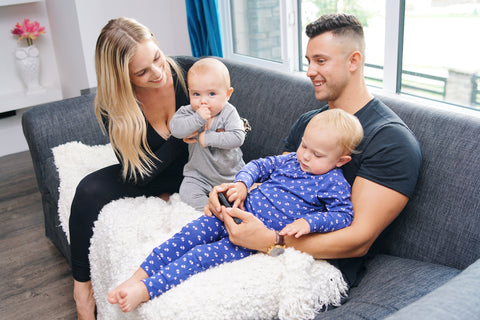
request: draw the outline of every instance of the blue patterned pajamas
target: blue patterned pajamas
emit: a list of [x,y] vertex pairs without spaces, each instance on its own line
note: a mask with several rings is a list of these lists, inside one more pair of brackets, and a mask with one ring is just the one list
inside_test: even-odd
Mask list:
[[[261,185],[249,192],[244,203],[245,208],[261,220],[267,228],[279,230],[298,219],[303,218],[310,224],[311,232],[330,232],[349,226],[353,217],[353,211],[350,199],[350,186],[343,176],[341,169],[336,168],[322,175],[315,175],[302,171],[294,153],[287,155],[263,158],[249,162],[236,176],[235,181],[241,181],[250,189],[254,182],[262,182]],[[197,273],[226,262],[242,259],[255,252],[252,250],[237,246],[230,242],[224,223],[215,217],[203,216],[183,227],[181,231],[153,250],[140,267],[148,274],[149,278],[142,280],[146,286],[151,299],[158,296]]]
[[159,246],[154,249],[141,265],[141,267],[150,277],[142,280],[147,288],[151,299],[162,294],[197,273],[226,262],[238,260],[250,255],[255,251],[237,246],[230,242],[224,223],[215,217],[202,216],[184,226],[181,231]]

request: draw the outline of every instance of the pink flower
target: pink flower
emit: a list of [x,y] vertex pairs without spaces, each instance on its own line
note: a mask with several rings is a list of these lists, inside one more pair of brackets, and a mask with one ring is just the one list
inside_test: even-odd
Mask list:
[[19,43],[22,39],[26,39],[28,47],[32,45],[34,40],[40,35],[45,33],[45,27],[40,27],[40,24],[36,21],[35,20],[32,24],[29,19],[24,19],[23,24],[19,23],[16,24],[14,29],[10,31],[14,35],[19,36]]

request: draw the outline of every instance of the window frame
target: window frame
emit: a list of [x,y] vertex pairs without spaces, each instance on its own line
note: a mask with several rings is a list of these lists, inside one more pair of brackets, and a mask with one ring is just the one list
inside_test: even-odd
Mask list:
[[[233,59],[252,64],[272,69],[286,71],[294,73],[305,74],[301,67],[303,58],[299,41],[304,31],[299,29],[299,13],[301,9],[301,0],[279,0],[280,4],[281,37],[282,55],[282,63],[275,62],[246,56],[239,54],[233,53],[232,28],[230,18],[230,0],[218,0],[222,27],[223,52],[225,58]],[[418,102],[427,102],[448,107],[457,107],[480,111],[480,110],[468,105],[460,105],[453,102],[433,99],[402,92],[403,58],[405,12],[406,0],[389,0],[385,2],[385,24],[384,55],[382,87],[374,86],[367,84],[367,87],[373,92],[388,94],[400,95]]]
[[405,0],[392,0],[386,1],[385,24],[385,38],[384,55],[383,78],[383,91],[400,94],[401,90],[403,51],[403,40],[405,5]]

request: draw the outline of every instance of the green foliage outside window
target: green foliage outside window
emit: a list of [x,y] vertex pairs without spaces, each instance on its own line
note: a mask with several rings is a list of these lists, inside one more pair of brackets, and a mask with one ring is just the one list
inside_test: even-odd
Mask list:
[[[362,6],[359,0],[312,0],[308,1],[301,1],[304,2],[310,2],[313,8],[316,8],[316,12],[309,12],[308,17],[312,20],[306,21],[302,18],[304,24],[307,24],[312,21],[324,14],[339,12],[343,12],[355,15],[357,17],[364,27],[368,26],[369,11]],[[312,19],[312,16],[317,17]]]

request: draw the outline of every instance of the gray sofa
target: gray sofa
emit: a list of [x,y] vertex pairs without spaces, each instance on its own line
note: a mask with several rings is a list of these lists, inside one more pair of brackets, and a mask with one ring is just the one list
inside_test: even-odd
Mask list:
[[[447,108],[428,102],[420,104],[401,97],[375,94],[402,118],[417,136],[423,151],[423,167],[415,194],[401,214],[378,240],[382,252],[368,263],[365,276],[359,286],[352,289],[345,304],[320,315],[321,319],[427,319],[480,319],[480,160],[476,153],[480,148],[480,113],[455,107]],[[232,86],[236,89],[231,99],[241,115],[249,120],[253,129],[249,134],[243,147],[245,161],[268,155],[278,154],[282,151],[283,141],[290,127],[300,114],[324,104],[315,99],[313,89],[307,77],[272,71],[229,60],[223,60],[230,70]],[[44,209],[46,234],[69,261],[70,255],[67,241],[58,219],[58,176],[53,160],[51,148],[70,141],[79,141],[91,145],[108,143],[107,139],[101,132],[93,112],[94,93],[37,106],[24,113],[22,121],[24,133],[29,145]],[[190,64],[195,57],[176,57],[181,64]]]

